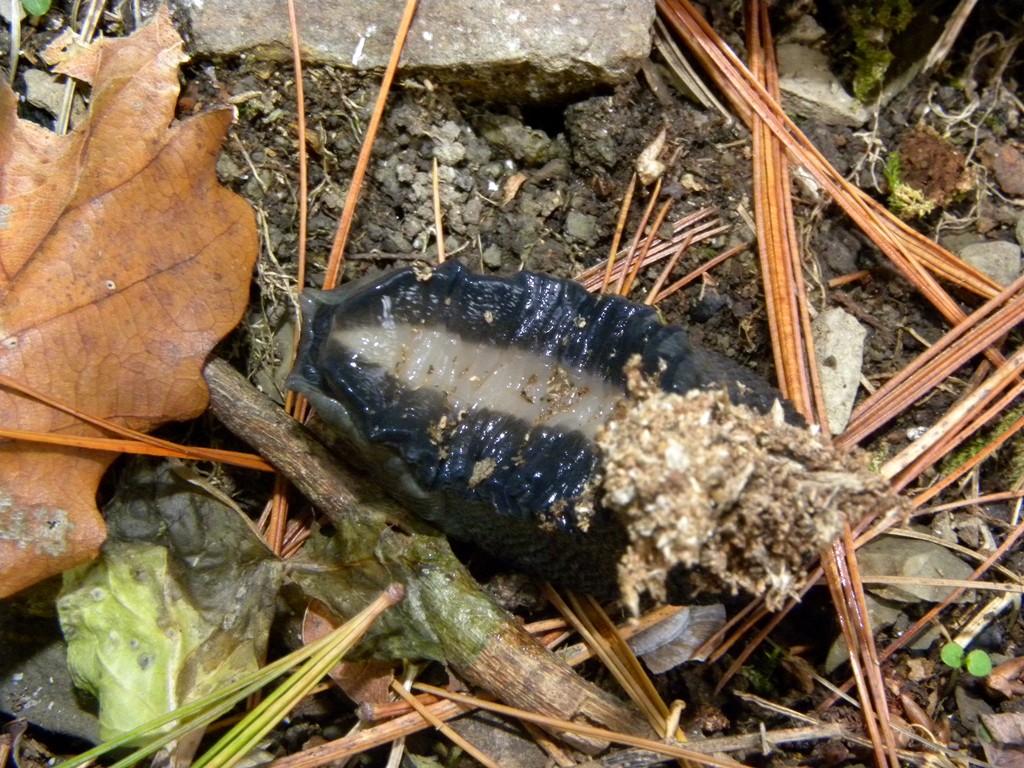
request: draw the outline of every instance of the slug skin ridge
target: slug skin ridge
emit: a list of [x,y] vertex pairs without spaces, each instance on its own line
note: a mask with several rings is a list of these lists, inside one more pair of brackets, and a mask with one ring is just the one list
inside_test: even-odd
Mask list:
[[573,589],[609,597],[616,593],[616,565],[628,542],[620,521],[599,504],[600,459],[593,434],[626,395],[625,363],[638,354],[644,371],[670,393],[724,387],[732,400],[766,414],[781,396],[764,381],[727,358],[692,346],[682,328],[662,324],[654,310],[619,297],[590,295],[580,284],[524,271],[511,278],[476,275],[455,260],[433,268],[418,265],[355,281],[330,291],[306,290],[300,298],[303,317],[299,353],[287,385],[307,398],[324,421],[337,431],[351,458],[403,504],[450,535],[472,542],[502,561]]

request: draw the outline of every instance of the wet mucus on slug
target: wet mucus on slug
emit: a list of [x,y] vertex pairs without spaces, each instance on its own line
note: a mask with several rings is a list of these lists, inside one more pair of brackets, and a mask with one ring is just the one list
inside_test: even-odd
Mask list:
[[732,400],[767,413],[779,394],[751,372],[724,357],[692,346],[682,328],[663,324],[653,309],[613,296],[589,294],[580,284],[525,271],[509,279],[475,274],[455,260],[436,267],[410,267],[359,280],[330,291],[306,290],[301,297],[303,319],[299,355],[287,385],[307,397],[322,419],[336,430],[357,462],[400,501],[450,535],[471,542],[505,562],[572,588],[607,596],[615,593],[615,565],[626,546],[625,531],[594,499],[600,460],[593,436],[626,390],[624,365],[638,354],[644,370],[671,393],[725,386]]

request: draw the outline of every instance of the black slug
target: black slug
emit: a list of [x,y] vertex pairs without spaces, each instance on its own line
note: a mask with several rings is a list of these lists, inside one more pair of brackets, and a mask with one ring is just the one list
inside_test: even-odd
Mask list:
[[600,505],[595,489],[600,460],[593,436],[626,393],[625,363],[638,354],[644,371],[670,393],[724,387],[732,400],[766,413],[780,396],[767,383],[727,358],[692,346],[683,328],[663,324],[653,309],[615,296],[592,296],[580,284],[524,271],[509,279],[477,275],[454,260],[437,267],[417,266],[350,283],[331,291],[306,290],[301,299],[303,319],[299,355],[288,386],[307,397],[321,417],[339,432],[358,461],[373,477],[413,510],[452,536],[471,541],[501,560],[573,588],[604,595],[615,593],[615,563],[627,544],[621,524]]

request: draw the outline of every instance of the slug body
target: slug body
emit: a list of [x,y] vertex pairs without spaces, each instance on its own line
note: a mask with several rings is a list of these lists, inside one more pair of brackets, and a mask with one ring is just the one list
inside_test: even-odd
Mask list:
[[639,354],[643,369],[667,391],[682,393],[697,388],[725,387],[733,400],[766,412],[780,396],[763,381],[728,359],[691,346],[683,329],[662,324],[653,309],[612,296],[593,296],[577,283],[524,271],[509,279],[476,275],[454,260],[440,266],[405,268],[328,291],[306,290],[301,297],[303,319],[299,355],[287,385],[307,397],[322,418],[337,430],[355,458],[377,481],[421,516],[453,536],[470,541],[504,561],[570,587],[602,595],[615,592],[615,564],[627,541],[620,523],[601,507],[594,491],[601,465],[593,436],[626,394],[625,364]]

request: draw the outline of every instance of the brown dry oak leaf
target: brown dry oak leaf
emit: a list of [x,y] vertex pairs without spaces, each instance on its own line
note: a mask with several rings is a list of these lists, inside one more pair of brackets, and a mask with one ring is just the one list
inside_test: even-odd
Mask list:
[[[200,370],[212,346],[236,325],[244,310],[258,240],[251,206],[216,182],[215,161],[232,116],[226,109],[178,122],[174,118],[183,43],[163,11],[152,22],[127,39],[100,41],[62,62],[60,71],[93,84],[89,119],[68,136],[59,136],[16,117],[17,97],[0,83],[0,373],[75,408],[139,430],[149,430],[165,422],[195,417],[206,408],[208,394]],[[98,482],[114,456],[108,453],[0,439],[0,597],[94,557],[106,534],[95,500]],[[74,435],[110,435],[0,385],[0,426]]]

